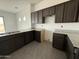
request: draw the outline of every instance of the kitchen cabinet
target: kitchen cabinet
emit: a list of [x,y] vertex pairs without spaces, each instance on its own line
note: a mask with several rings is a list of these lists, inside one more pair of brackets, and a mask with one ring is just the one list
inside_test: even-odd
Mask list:
[[74,22],[78,22],[78,7],[79,1],[77,0],[71,0],[73,1],[69,1],[58,5],[56,5],[56,11],[55,15],[56,15],[55,23],[67,23]]
[[53,36],[53,47],[60,50],[64,51],[66,53],[67,59],[74,59],[74,47],[72,43],[67,35],[58,33],[54,33]]
[[49,16],[55,15],[55,6],[51,6],[53,7],[49,7]]
[[35,13],[33,11],[31,14],[31,21],[33,27],[35,23]]
[[64,10],[63,23],[76,22],[77,22],[78,18],[77,19],[78,15],[77,12],[78,14],[78,3],[79,5],[78,0],[73,0],[65,3],[63,4],[65,5],[64,8],[65,6]]
[[5,37],[6,40],[0,41],[0,55],[5,55],[9,54],[18,49],[24,46],[24,39],[22,33],[18,34],[16,34],[8,36]]
[[65,35],[64,34],[54,33],[53,34],[53,40],[52,44],[53,42],[52,46],[55,48],[63,51],[64,49],[64,47],[65,43],[64,45],[65,39]]
[[38,22],[38,12],[36,10],[35,15],[35,21],[34,21],[36,25]]
[[78,12],[79,8],[79,0],[72,0],[61,4],[59,4],[55,6],[49,7],[39,11],[33,12],[32,16],[33,14],[32,18],[34,18],[31,20],[35,20],[31,22],[34,24],[41,23],[45,23],[45,18],[49,16],[55,15],[55,23],[66,23],[75,22],[79,22],[79,10]]
[[52,41],[53,45],[51,45],[55,48],[56,48],[60,50],[64,51],[67,57],[67,59],[79,59],[79,48],[74,46],[71,40],[68,36],[67,34],[55,33],[53,35],[53,43]]
[[7,55],[17,50],[18,49],[19,49],[25,45],[33,41],[34,39],[34,35],[33,37],[34,33],[33,31],[27,31],[29,32],[18,33],[5,36],[1,37],[0,38],[0,55]]
[[43,10],[36,11],[31,13],[32,25],[32,26],[36,24],[40,24],[45,23],[45,17],[51,16],[55,14],[55,7],[51,7],[47,8]]
[[46,23],[45,22],[45,18],[43,17],[43,13],[41,9],[39,12],[38,10],[38,24]]
[[54,6],[52,7],[48,7],[50,8],[43,9],[43,17],[53,16],[51,15],[55,14],[55,7]]
[[33,41],[34,40],[33,37],[33,31],[27,31],[29,32],[25,32],[24,41],[24,43],[25,45]]
[[47,8],[43,10],[43,17],[45,17],[49,16],[49,8]]
[[66,36],[65,46],[66,52],[65,50],[67,57],[67,59],[74,59],[74,47],[68,36]]
[[40,24],[45,23],[45,18],[43,17],[43,13],[41,9],[40,11],[32,12],[31,17],[32,21],[31,19],[32,23],[31,21],[33,28],[35,24]]
[[35,31],[34,34],[35,36],[34,37],[35,41],[40,42],[41,42],[41,31]]
[[79,11],[78,13],[78,23],[79,21]]
[[55,16],[55,23],[62,23],[63,21],[64,8],[64,4],[58,4],[60,5],[56,5]]
[[[14,49],[15,51],[14,39],[7,36],[6,38],[5,36],[5,40],[1,41],[0,42],[0,55],[5,55],[10,54]],[[1,39],[3,39],[2,37]]]
[[38,12],[32,12],[31,15],[31,21],[33,28],[36,23],[37,25],[38,20]]
[[[78,23],[79,21],[79,11],[78,12]],[[79,6],[78,5],[78,10],[79,10]]]
[[18,49],[24,46],[24,33],[19,33],[21,34],[15,34],[14,37],[12,37],[14,40],[15,49]]

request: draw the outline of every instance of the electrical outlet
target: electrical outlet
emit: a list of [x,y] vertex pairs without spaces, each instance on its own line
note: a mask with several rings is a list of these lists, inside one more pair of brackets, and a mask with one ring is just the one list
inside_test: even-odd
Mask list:
[[63,25],[61,25],[61,28],[63,28]]

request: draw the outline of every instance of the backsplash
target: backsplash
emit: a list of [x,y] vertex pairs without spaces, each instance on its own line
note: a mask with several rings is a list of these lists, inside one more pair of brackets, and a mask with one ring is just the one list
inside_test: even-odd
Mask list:
[[59,29],[70,30],[79,30],[79,23],[55,23],[55,15],[53,15],[51,16],[45,18],[45,21],[46,19],[45,24],[36,24],[35,28],[36,27],[37,28],[41,28],[51,31],[55,31],[55,29]]

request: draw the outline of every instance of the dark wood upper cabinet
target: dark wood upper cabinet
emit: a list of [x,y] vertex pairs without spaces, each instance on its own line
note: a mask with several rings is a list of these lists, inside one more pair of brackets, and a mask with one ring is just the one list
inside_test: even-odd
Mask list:
[[79,11],[78,13],[78,23],[79,21]]
[[43,13],[41,9],[39,12],[38,10],[38,22],[39,24],[44,23],[45,23],[45,19],[43,17]]
[[47,8],[43,10],[43,17],[45,17],[49,16],[49,8]]
[[49,9],[49,16],[55,15],[55,6],[51,7]]
[[36,24],[38,21],[38,12],[32,12],[31,15],[32,24]]
[[58,4],[60,5],[56,5],[55,16],[55,23],[62,23],[63,19],[64,9],[64,4]]
[[55,15],[55,7],[53,6],[54,7],[50,7],[43,10],[43,17],[52,16],[54,13]]
[[[79,11],[78,12],[78,23],[79,21]],[[79,6],[78,5],[78,10],[79,10]]]
[[55,15],[56,15],[55,23],[67,23],[74,22],[78,22],[78,3],[79,5],[78,0],[71,0],[73,1],[69,1],[62,4],[57,5],[56,7],[56,11]]
[[31,20],[32,26],[34,23],[35,17],[35,13],[33,11],[31,14]]
[[32,12],[31,15],[31,24],[32,28],[35,28],[35,24],[39,23],[38,22],[38,12]]
[[64,10],[63,23],[73,22],[77,22],[78,18],[77,16],[78,16],[77,12],[78,14],[78,0],[73,0],[68,2],[67,2],[63,5],[65,5],[64,8],[65,6]]
[[45,18],[43,17],[43,13],[41,9],[40,11],[32,12],[31,15],[32,26],[36,24],[40,24],[45,23]]
[[50,16],[55,15],[55,23],[66,23],[75,22],[79,22],[79,10],[78,12],[79,8],[79,0],[73,0],[66,2],[58,5],[46,8],[42,10],[38,11],[32,13],[32,23],[35,24],[39,23],[37,24],[41,23],[45,23],[45,17],[46,17]]
[[36,10],[35,15],[35,24],[39,23],[38,22],[38,12]]
[[31,27],[34,28],[35,28],[35,12],[32,12],[31,15]]

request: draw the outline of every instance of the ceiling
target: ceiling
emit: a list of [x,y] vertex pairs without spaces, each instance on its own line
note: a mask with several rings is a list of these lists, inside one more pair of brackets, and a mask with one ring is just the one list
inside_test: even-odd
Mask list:
[[15,13],[19,11],[25,6],[29,4],[35,4],[40,2],[41,1],[43,0],[0,0],[0,10],[2,10],[10,12]]

